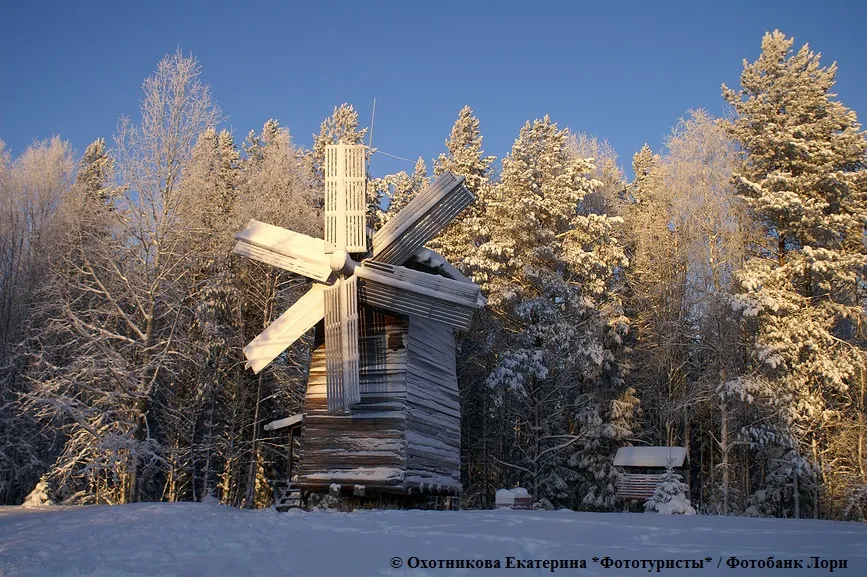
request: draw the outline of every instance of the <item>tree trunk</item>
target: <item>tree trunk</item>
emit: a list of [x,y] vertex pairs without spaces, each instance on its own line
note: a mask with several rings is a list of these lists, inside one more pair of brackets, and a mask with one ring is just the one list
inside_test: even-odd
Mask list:
[[253,423],[252,455],[249,466],[245,508],[254,508],[255,504],[255,491],[256,471],[258,463],[259,444],[258,439],[258,434],[259,416],[261,400],[261,392],[264,374],[260,373],[258,378]]
[[726,401],[720,401],[721,421],[720,441],[719,445],[721,453],[722,483],[723,502],[722,505],[722,515],[729,515],[730,476],[729,455],[729,419]]
[[794,517],[798,520],[800,517],[800,508],[799,487],[799,483],[798,474],[799,473],[795,472],[793,480],[794,507]]

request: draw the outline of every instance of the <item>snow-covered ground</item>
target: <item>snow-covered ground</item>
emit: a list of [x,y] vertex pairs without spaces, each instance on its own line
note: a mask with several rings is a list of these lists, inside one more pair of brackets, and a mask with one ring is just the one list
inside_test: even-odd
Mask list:
[[[816,569],[807,568],[815,555],[826,574],[834,561],[846,560],[848,567],[834,569],[834,575],[867,576],[867,524],[820,521],[639,514],[592,514],[567,511],[482,511],[436,512],[420,511],[306,512],[240,511],[216,505],[182,503],[84,507],[0,508],[0,576],[74,576],[113,577],[154,576],[265,576],[282,575],[348,577],[375,575],[551,575],[550,562],[586,561],[586,568],[556,568],[555,575],[642,575],[656,572],[656,559],[666,575],[820,575]],[[799,560],[804,569],[765,569],[767,558],[794,566]],[[467,561],[498,563],[500,569],[467,567]],[[683,560],[700,561],[704,569],[684,568]],[[730,568],[726,562],[733,555],[747,567]],[[639,568],[624,568],[623,560],[638,561]],[[463,561],[464,568],[449,568],[448,561]],[[539,562],[531,568],[508,567],[513,565]],[[663,560],[681,560],[666,567]]]

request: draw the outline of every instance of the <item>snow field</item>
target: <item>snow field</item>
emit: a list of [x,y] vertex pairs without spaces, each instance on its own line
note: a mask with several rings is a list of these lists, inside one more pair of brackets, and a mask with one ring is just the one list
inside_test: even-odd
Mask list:
[[[247,511],[194,503],[145,503],[119,506],[0,508],[0,577],[183,577],[356,576],[535,575],[552,574],[548,568],[506,568],[507,556],[523,560],[586,560],[586,569],[557,568],[556,575],[648,575],[648,569],[605,567],[591,558],[619,560],[713,559],[702,569],[662,569],[661,575],[793,575],[818,573],[812,569],[729,568],[725,562],[733,555],[740,560],[800,560],[805,568],[813,555],[825,560],[847,560],[847,569],[836,569],[835,575],[867,576],[867,525],[826,521],[613,513],[581,513],[570,511],[412,511],[302,512]],[[499,560],[500,569],[422,567],[421,560]],[[391,567],[394,558],[399,557],[400,568]]]

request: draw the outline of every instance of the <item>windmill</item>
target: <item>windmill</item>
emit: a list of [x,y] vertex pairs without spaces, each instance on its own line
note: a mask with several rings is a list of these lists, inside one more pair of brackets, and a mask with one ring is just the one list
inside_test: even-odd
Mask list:
[[372,236],[372,247],[367,248],[365,146],[340,144],[326,146],[325,169],[325,239],[319,239],[253,220],[236,237],[235,253],[309,277],[314,283],[311,289],[244,348],[248,366],[258,373],[311,328],[317,327],[317,342],[311,364],[301,436],[301,453],[297,484],[308,489],[351,487],[356,495],[372,491],[408,493],[425,491],[459,493],[459,411],[455,370],[453,330],[467,330],[474,310],[485,304],[479,289],[437,254],[423,247],[475,199],[461,179],[447,172],[422,191]]

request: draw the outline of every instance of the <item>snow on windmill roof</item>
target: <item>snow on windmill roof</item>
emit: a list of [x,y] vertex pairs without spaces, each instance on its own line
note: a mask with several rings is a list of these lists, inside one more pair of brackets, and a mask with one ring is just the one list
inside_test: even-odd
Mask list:
[[670,462],[672,467],[682,467],[686,457],[686,449],[683,447],[645,446],[643,447],[622,447],[618,450],[614,459],[614,466],[629,467],[666,467]]
[[[465,276],[455,267],[450,263],[440,254],[430,249],[423,247],[419,247],[413,254],[411,258],[418,263],[428,267],[451,279],[472,284],[472,281]],[[486,300],[480,293],[478,298],[481,306],[485,304]]]

